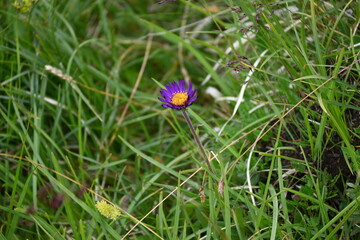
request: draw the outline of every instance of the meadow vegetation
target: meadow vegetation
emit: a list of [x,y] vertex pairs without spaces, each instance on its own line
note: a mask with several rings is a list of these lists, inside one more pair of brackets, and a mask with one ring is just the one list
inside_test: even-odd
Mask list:
[[[62,1],[58,0],[14,1],[1,2],[0,16],[0,239],[272,239],[360,239],[360,233],[360,97],[359,88],[360,80],[359,43],[360,5],[358,0],[342,1],[329,0],[325,1],[182,0],[172,1],[148,0],[80,0]],[[212,172],[205,162],[180,111],[162,107],[158,98],[163,85],[182,79],[193,83],[199,97],[187,110],[211,164]]]

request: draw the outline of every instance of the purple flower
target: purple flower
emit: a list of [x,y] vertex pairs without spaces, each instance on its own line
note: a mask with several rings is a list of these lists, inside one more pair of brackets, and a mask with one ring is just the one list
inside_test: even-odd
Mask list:
[[184,109],[191,105],[197,98],[198,96],[194,94],[196,93],[196,89],[192,90],[192,84],[193,83],[189,82],[189,86],[187,90],[186,89],[184,80],[180,80],[179,82],[175,81],[172,83],[167,84],[169,85],[165,85],[165,89],[161,89],[161,91],[160,92],[163,98],[158,97],[158,99],[166,104],[161,105],[166,108],[170,108],[178,110]]

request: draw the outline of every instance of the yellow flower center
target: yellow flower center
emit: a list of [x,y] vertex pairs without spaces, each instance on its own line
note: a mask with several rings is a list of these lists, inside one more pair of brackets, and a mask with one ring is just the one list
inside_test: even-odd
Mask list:
[[176,106],[180,106],[185,105],[185,104],[188,99],[188,94],[185,92],[179,92],[174,94],[171,100],[171,103]]

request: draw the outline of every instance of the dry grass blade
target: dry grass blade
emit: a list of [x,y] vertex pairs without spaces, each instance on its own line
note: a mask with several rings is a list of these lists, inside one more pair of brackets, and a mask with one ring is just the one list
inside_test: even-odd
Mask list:
[[308,98],[322,87],[333,79],[337,76],[351,67],[355,64],[359,62],[360,62],[360,59],[355,61],[331,77],[321,84],[308,94],[302,99],[297,103],[283,115],[267,130],[258,138],[254,141],[246,151],[237,158],[229,168],[224,176],[225,177],[232,169],[237,163],[247,152],[251,150],[253,146],[255,146],[258,142],[259,141],[278,124],[279,124],[281,120],[282,120],[297,107]]
[[203,169],[200,167],[185,180],[177,187],[172,191],[157,204],[142,218],[123,236],[122,240],[126,238],[139,224],[143,225],[142,221],[147,217],[156,209],[167,199],[177,191],[179,187],[183,186],[184,184],[199,172],[199,171]]
[[128,101],[124,108],[124,109],[117,123],[116,124],[116,130],[113,135],[110,141],[109,146],[111,146],[114,141],[116,136],[117,136],[118,130],[118,128],[122,123],[125,118],[126,114],[134,96],[137,90],[142,78],[147,64],[150,51],[152,43],[153,37],[151,34],[147,42],[146,49],[142,64],[139,73],[132,91]]
[[161,239],[163,239],[162,237],[158,235],[155,231],[150,228],[137,219],[125,210],[110,201],[93,190],[85,186],[71,178],[44,165],[37,163],[29,159],[21,157],[8,154],[0,153],[0,156],[9,157],[15,159],[20,159],[24,161],[26,161],[34,165],[34,166],[43,168],[48,170],[64,178],[77,185],[83,189],[85,189],[99,198],[110,204],[118,209],[123,213],[124,213],[130,218],[134,221],[135,221],[137,225],[141,224],[143,226],[151,232],[156,236]]

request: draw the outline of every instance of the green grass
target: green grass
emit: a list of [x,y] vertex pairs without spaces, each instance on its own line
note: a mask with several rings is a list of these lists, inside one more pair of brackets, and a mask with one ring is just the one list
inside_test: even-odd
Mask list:
[[[358,239],[360,235],[360,193],[359,185],[360,151],[359,34],[357,30],[360,17],[360,1],[270,1],[266,4],[262,1],[225,0],[178,1],[159,4],[154,1],[127,0],[117,1],[73,1],[39,0],[26,12],[21,12],[6,0],[0,10],[0,219],[0,239],[299,239]],[[160,86],[177,79],[191,80],[198,89],[199,98],[188,110],[190,117],[211,161],[213,172],[209,171],[181,113],[170,109],[164,109],[158,101]],[[94,204],[103,199],[122,211],[118,220],[110,220],[100,214]]]

